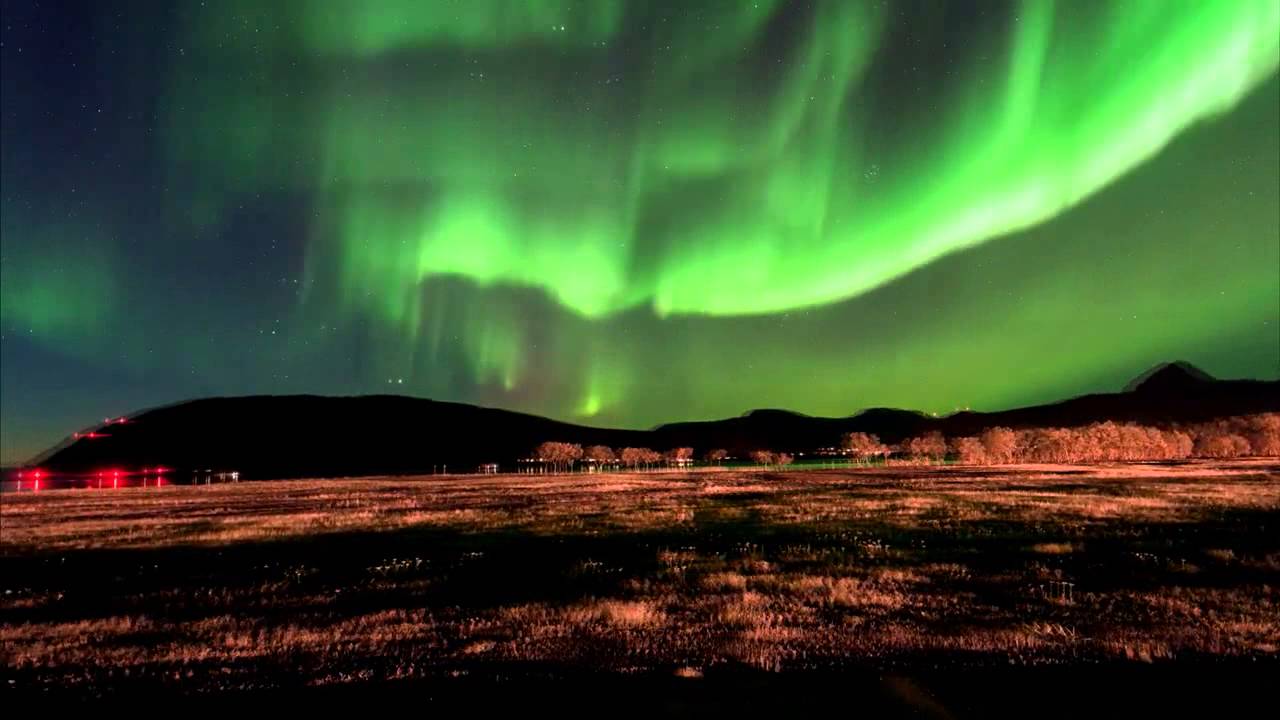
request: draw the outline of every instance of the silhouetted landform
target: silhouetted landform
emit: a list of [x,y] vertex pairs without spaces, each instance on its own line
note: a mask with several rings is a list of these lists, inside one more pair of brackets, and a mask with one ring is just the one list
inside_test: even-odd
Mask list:
[[1170,363],[1159,364],[1138,376],[1124,387],[1125,392],[1159,393],[1164,391],[1181,392],[1189,388],[1195,389],[1204,383],[1216,382],[1214,378],[1204,371],[1185,361],[1175,361]]
[[180,470],[238,471],[242,478],[328,477],[388,474],[474,471],[481,464],[498,463],[503,470],[512,469],[540,443],[550,440],[611,447],[694,448],[699,455],[712,448],[725,448],[740,458],[759,448],[802,452],[841,445],[843,435],[852,432],[872,433],[888,444],[936,431],[948,437],[977,435],[987,428],[1075,427],[1106,420],[1154,425],[1199,422],[1223,417],[1280,411],[1280,381],[1216,380],[1186,363],[1169,363],[1141,375],[1126,392],[1087,395],[1052,404],[987,413],[962,412],[941,418],[899,409],[873,408],[845,418],[813,417],[781,410],[758,410],[723,420],[666,424],[647,431],[587,427],[511,411],[398,396],[323,397],[319,396],[256,396],[200,399],[145,411],[99,427],[41,456],[40,466],[54,472],[92,472],[110,468],[129,470],[160,466]]

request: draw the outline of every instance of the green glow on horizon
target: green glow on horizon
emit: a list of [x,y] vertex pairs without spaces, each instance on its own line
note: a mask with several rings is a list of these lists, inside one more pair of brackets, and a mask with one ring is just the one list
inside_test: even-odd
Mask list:
[[76,337],[86,344],[97,344],[105,339],[105,322],[117,311],[121,291],[116,280],[121,275],[118,261],[92,229],[73,223],[36,224],[17,209],[6,208],[0,232],[0,324],[29,337],[56,343],[68,337]]

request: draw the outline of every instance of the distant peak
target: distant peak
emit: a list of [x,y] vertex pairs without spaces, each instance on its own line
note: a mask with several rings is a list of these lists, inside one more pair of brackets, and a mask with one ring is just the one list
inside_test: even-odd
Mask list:
[[1196,386],[1215,380],[1212,376],[1186,361],[1175,361],[1157,365],[1137,377],[1125,386],[1125,392],[1146,391],[1160,391],[1173,390]]

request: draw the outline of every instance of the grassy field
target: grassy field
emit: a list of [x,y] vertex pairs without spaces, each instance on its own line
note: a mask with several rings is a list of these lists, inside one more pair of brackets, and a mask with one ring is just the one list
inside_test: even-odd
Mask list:
[[1280,667],[1280,464],[1256,461],[1159,465],[888,468],[854,470],[321,480],[7,495],[0,499],[0,656],[9,690],[79,694],[314,688],[409,687],[595,678],[603,689],[623,678],[645,678],[678,695],[686,685],[750,677],[766,688],[782,679],[842,678],[848,687],[926,715],[985,707],[962,678],[1038,677],[1035,670],[1143,674],[1142,668],[1229,668],[1229,677],[1247,678],[1239,669]]

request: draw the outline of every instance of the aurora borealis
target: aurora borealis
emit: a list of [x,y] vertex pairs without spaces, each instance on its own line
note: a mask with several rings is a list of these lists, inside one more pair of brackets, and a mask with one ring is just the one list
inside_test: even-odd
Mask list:
[[93,420],[162,402],[209,394],[394,392],[505,407],[586,423],[631,426],[732,415],[766,405],[831,416],[883,405],[944,412],[960,407],[996,409],[1118,387],[1155,362],[1184,358],[1219,376],[1278,377],[1280,360],[1280,0],[1108,2],[731,2],[302,0],[92,4],[53,8],[5,0],[3,30],[3,153],[0,407],[5,461],[22,459]]

